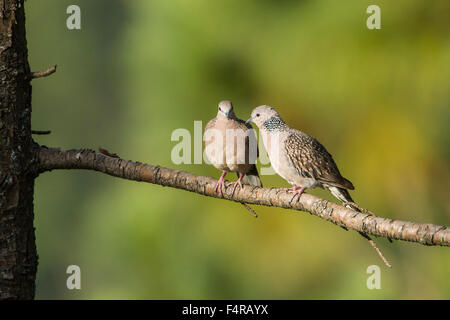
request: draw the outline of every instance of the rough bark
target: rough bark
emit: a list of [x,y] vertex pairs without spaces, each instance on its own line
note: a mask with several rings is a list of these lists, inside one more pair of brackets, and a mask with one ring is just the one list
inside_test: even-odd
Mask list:
[[[224,198],[243,203],[263,205],[305,211],[340,226],[358,231],[369,235],[419,243],[425,245],[450,246],[450,229],[444,226],[409,222],[384,218],[373,215],[357,212],[347,208],[309,194],[303,194],[300,199],[287,192],[276,189],[262,188],[245,185],[242,189],[238,188],[233,196],[231,187],[227,187],[224,191]],[[43,172],[55,169],[85,169],[98,171],[113,176],[136,181],[142,181],[185,190],[212,197],[220,198],[221,194],[214,190],[217,180],[209,177],[199,176],[186,172],[125,160],[105,152],[99,153],[87,149],[63,151],[59,149],[41,147],[39,151],[39,171]]]
[[23,0],[0,0],[0,159],[0,299],[33,299],[35,292],[35,280],[37,265],[37,258],[33,220],[34,172],[33,168],[34,150],[31,135],[31,98],[30,71],[27,56],[27,46],[25,34],[25,21]]

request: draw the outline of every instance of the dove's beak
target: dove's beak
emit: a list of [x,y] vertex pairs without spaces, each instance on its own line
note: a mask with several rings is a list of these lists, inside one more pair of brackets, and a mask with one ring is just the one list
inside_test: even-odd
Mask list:
[[248,124],[248,123],[253,121],[253,118],[251,117],[244,123]]

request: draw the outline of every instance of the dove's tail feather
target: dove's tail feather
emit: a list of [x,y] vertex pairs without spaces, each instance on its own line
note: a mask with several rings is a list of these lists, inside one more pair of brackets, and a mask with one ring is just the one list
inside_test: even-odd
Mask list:
[[259,176],[257,175],[250,175],[248,174],[243,177],[242,182],[245,184],[249,184],[255,186],[262,187],[262,184]]
[[243,183],[245,184],[249,184],[255,186],[262,187],[262,183],[257,170],[256,165],[253,165],[251,170],[245,174],[245,175],[242,180]]
[[[333,186],[329,186],[327,187],[332,194],[334,196],[341,201],[342,201],[344,205],[347,203],[355,203],[347,190],[347,189],[337,187]],[[351,209],[352,209],[356,210],[355,209],[352,205]],[[358,210],[356,211],[361,211],[359,210]]]

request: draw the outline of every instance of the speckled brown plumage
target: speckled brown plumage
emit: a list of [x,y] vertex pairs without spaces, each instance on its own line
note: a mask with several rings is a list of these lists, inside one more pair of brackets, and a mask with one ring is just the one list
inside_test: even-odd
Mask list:
[[288,136],[285,142],[285,147],[289,158],[292,162],[300,175],[309,178],[313,178],[322,183],[333,186],[353,190],[354,188],[352,183],[341,175],[330,153],[315,139],[301,132],[294,132]]

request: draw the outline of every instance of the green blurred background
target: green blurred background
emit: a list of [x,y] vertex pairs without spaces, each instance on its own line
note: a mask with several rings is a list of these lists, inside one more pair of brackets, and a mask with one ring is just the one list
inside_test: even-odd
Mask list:
[[[33,129],[52,130],[52,135],[34,137],[42,145],[65,148],[105,148],[125,158],[216,177],[221,173],[209,165],[174,165],[171,161],[171,132],[178,128],[193,129],[193,120],[207,121],[215,116],[218,100],[232,99],[238,116],[245,119],[257,105],[266,104],[276,107],[289,124],[319,139],[332,153],[342,172],[357,188],[352,194],[358,203],[387,218],[450,225],[450,143],[448,126],[450,118],[450,4],[449,0],[352,1],[195,0],[149,1],[101,0],[91,1],[42,0],[26,2],[27,32],[31,68],[38,71],[57,63],[58,71],[49,78],[33,81]],[[76,299],[306,299],[419,299],[450,298],[450,249],[377,239],[377,243],[394,266],[388,270],[367,242],[359,236],[305,213],[266,207],[254,207],[260,216],[257,220],[238,204],[150,184],[131,182],[88,171],[56,171],[37,178],[35,199],[36,229],[39,258],[37,298]],[[82,14],[82,30],[66,29],[66,7],[78,3]],[[81,266],[82,290],[66,289],[66,267],[72,264]],[[382,30],[366,29],[366,7],[371,4],[380,5]],[[373,263],[381,267],[381,290],[368,290],[366,268]],[[288,186],[279,176],[262,176],[265,186]],[[328,192],[312,189],[311,193],[330,199]]]

